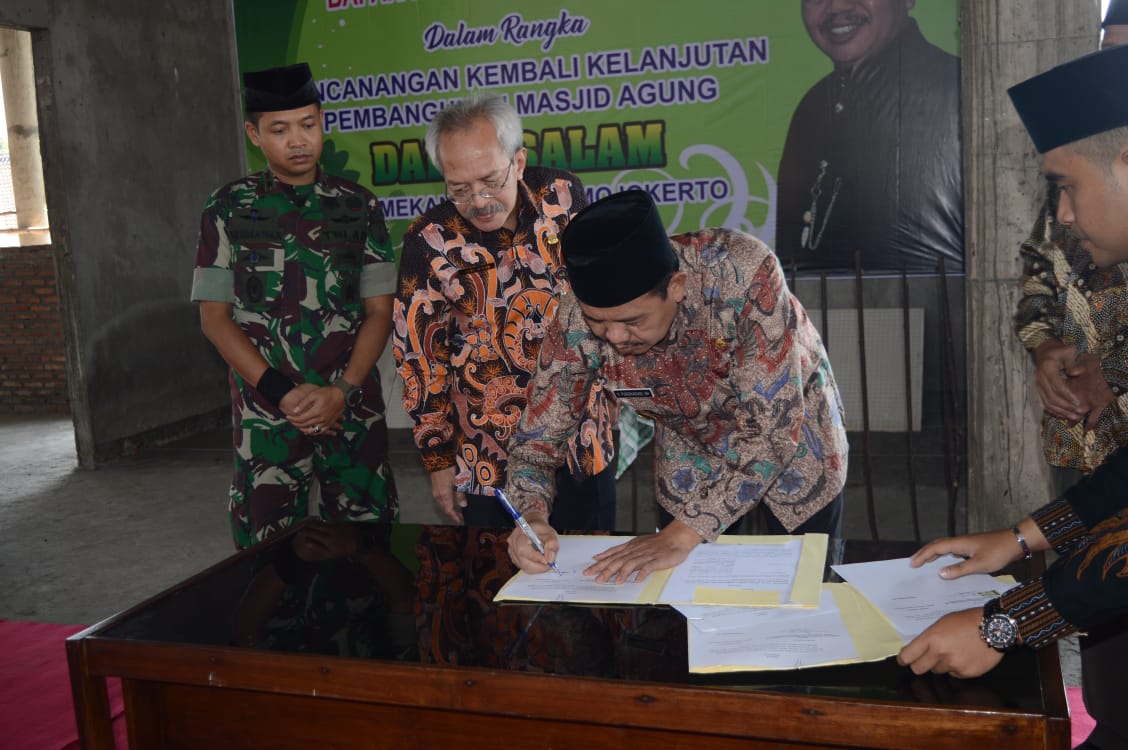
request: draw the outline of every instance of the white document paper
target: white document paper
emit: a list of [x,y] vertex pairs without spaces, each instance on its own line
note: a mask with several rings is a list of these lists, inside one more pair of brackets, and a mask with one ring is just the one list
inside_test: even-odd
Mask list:
[[789,603],[803,545],[803,538],[795,537],[782,544],[764,545],[739,545],[723,544],[699,545],[685,561],[673,570],[662,594],[663,602],[698,602],[697,592],[699,587],[723,589],[778,592],[780,603]]
[[495,601],[542,601],[588,603],[673,604],[719,605],[749,607],[816,607],[825,563],[827,540],[826,534],[808,534],[796,537],[783,535],[723,537],[715,543],[696,547],[682,564],[674,568],[655,572],[641,582],[633,580],[621,584],[597,583],[594,577],[583,575],[583,571],[593,564],[595,555],[629,541],[633,537],[565,535],[559,537],[560,546],[556,559],[559,572],[549,571],[538,574],[518,573],[505,584],[495,597]]
[[872,606],[846,584],[824,584],[817,609],[675,606],[687,619],[689,671],[701,673],[801,668],[884,659],[898,651],[903,645],[891,627]]
[[907,643],[945,614],[971,608],[980,607],[1014,585],[1013,581],[984,574],[972,574],[953,580],[942,579],[938,573],[941,568],[962,561],[958,556],[947,555],[916,568],[910,567],[909,558],[831,566],[835,572],[859,591],[891,621],[898,633]]
[[626,542],[634,537],[610,536],[580,536],[567,535],[559,537],[560,545],[556,560],[558,572],[550,571],[540,574],[532,575],[519,572],[497,593],[495,600],[509,599],[560,602],[609,603],[633,602],[642,598],[647,582],[630,581],[622,584],[598,583],[594,577],[584,576],[583,571],[592,565],[594,555]]

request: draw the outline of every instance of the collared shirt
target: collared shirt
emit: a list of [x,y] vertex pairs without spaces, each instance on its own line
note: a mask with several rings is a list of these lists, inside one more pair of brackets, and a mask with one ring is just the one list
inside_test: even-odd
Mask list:
[[913,19],[909,19],[901,33],[884,49],[850,67],[835,69],[809,89],[793,113],[780,162],[775,250],[786,269],[854,269],[854,251],[861,250],[863,269],[901,271],[936,273],[940,259],[959,268],[963,263],[963,189],[960,141],[960,59],[927,42]]
[[999,597],[1002,609],[1016,619],[1023,643],[1037,650],[1078,630],[1100,624],[1128,612],[1128,503],[1124,490],[1128,483],[1128,449],[1120,449],[1092,474],[1066,492],[1063,496],[1033,513],[1032,517],[1059,557],[1041,577],[1024,583]]
[[819,334],[786,284],[777,260],[768,247],[750,235],[725,229],[709,229],[670,238],[689,283],[666,342],[638,356],[623,355],[591,333],[574,298],[565,298],[542,346],[539,367],[529,392],[529,403],[510,448],[509,496],[524,510],[547,511],[551,505],[552,473],[566,444],[582,427],[581,414],[593,384],[611,399],[627,403],[657,423],[655,480],[657,501],[669,512],[710,542],[762,499],[785,527],[792,530],[831,502],[845,486],[848,450],[840,396]]
[[[191,300],[233,303],[233,318],[268,363],[296,382],[328,384],[341,375],[348,363],[357,332],[364,318],[363,299],[393,293],[395,270],[389,237],[379,203],[373,194],[357,184],[319,171],[315,183],[298,187],[281,182],[269,171],[258,172],[219,188],[209,199],[202,214]],[[267,427],[286,423],[280,412],[233,372],[233,386],[248,409]],[[375,368],[365,383],[365,404],[382,412],[383,404]]]
[[1043,451],[1050,465],[1091,472],[1122,445],[1128,445],[1128,298],[1128,263],[1105,269],[1098,268],[1067,227],[1054,221],[1050,207],[1044,204],[1029,237],[1022,243],[1020,251],[1024,265],[1021,284],[1022,292],[1014,319],[1016,333],[1025,348],[1032,352],[1044,342],[1055,339],[1075,347],[1078,353],[1092,353],[1100,358],[1102,375],[1116,399],[1102,412],[1094,429],[1086,429],[1083,423],[1073,425],[1044,413],[1042,421]]
[[[456,484],[463,491],[484,494],[486,488],[504,486],[508,441],[526,404],[526,387],[534,369],[546,327],[556,314],[558,299],[569,291],[561,259],[559,237],[570,218],[586,204],[582,186],[575,174],[530,166],[519,184],[519,204],[516,230],[479,231],[448,202],[437,205],[413,223],[405,235],[394,312],[393,349],[404,384],[403,407],[415,422],[414,438],[428,472],[457,465]],[[612,456],[612,421],[605,401],[592,397],[586,417],[587,432],[566,447],[573,474],[594,474],[606,467]]]

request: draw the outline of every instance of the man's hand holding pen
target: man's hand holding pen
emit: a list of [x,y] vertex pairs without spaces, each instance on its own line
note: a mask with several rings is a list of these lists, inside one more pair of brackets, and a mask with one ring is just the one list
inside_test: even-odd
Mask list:
[[541,555],[534,547],[529,538],[518,529],[511,533],[508,540],[508,553],[512,561],[522,570],[529,573],[542,573],[550,570],[549,561],[555,561],[559,548],[559,541],[557,533],[549,524],[545,515],[539,512],[531,512],[523,516],[545,548],[545,554]]

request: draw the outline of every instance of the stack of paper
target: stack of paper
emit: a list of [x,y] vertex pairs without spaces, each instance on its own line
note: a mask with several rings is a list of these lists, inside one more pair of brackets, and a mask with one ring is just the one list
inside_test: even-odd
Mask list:
[[714,672],[789,669],[880,660],[896,654],[902,646],[946,613],[982,605],[1014,582],[977,574],[948,582],[937,575],[939,568],[957,561],[953,556],[913,569],[907,559],[833,566],[847,584],[821,584],[827,546],[825,533],[799,536],[723,536],[714,544],[698,546],[680,566],[650,575],[646,580],[604,585],[583,574],[597,554],[627,541],[630,537],[562,536],[556,561],[560,571],[533,575],[518,572],[497,594],[495,601],[541,601],[601,604],[669,604],[687,617],[689,672]]
[[518,573],[495,595],[495,601],[543,601],[585,603],[672,604],[721,605],[757,607],[817,607],[825,562],[828,536],[824,534],[809,534],[802,536],[723,536],[714,544],[697,546],[682,564],[672,569],[657,572],[640,582],[631,581],[621,584],[599,583],[582,572],[592,565],[596,554],[629,541],[632,537],[586,536],[562,536],[556,561],[559,571],[535,575]]
[[790,669],[879,660],[896,653],[903,645],[893,629],[880,613],[847,584],[824,584],[818,609],[753,609],[729,607],[677,607],[687,618],[690,672],[718,672]]
[[891,623],[906,644],[945,614],[972,608],[980,608],[989,600],[998,596],[1016,583],[1012,577],[995,577],[984,574],[972,574],[953,580],[946,580],[939,576],[939,569],[963,561],[958,556],[947,555],[915,568],[910,567],[908,558],[832,566],[833,570],[874,604]]

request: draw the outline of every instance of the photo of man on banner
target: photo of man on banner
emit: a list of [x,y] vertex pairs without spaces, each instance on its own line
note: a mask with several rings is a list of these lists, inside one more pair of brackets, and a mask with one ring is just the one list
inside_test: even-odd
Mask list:
[[866,272],[878,271],[935,273],[941,258],[950,271],[963,267],[963,225],[960,135],[960,60],[926,40],[909,12],[916,0],[801,0],[803,22],[812,41],[833,62],[833,70],[808,90],[792,116],[778,172],[777,252],[786,269],[804,271],[853,271],[856,251]]

